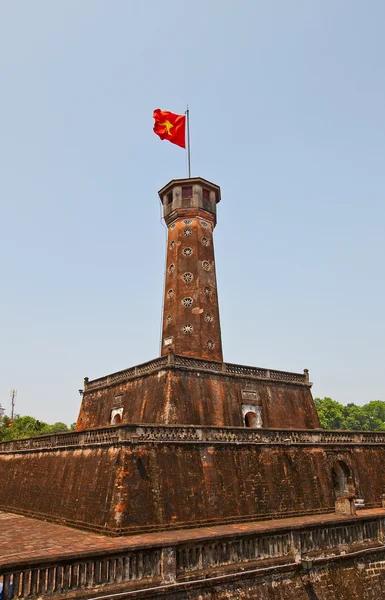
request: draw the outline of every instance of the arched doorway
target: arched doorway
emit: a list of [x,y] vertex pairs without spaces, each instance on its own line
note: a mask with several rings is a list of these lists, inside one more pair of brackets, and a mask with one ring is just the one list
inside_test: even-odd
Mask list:
[[342,461],[337,461],[334,465],[332,469],[332,476],[333,486],[336,499],[341,496],[347,495],[349,492],[348,484],[351,473],[349,467]]
[[262,423],[262,412],[260,406],[252,405],[243,405],[242,410],[243,418],[245,426],[251,428],[262,428],[263,424]]
[[116,424],[120,424],[122,420],[121,416],[118,412],[117,414],[115,414],[112,420],[112,424],[114,425]]
[[245,423],[246,427],[255,428],[258,426],[257,416],[255,412],[252,412],[250,411],[245,414]]
[[113,425],[120,424],[122,421],[123,412],[123,408],[122,407],[120,408],[116,408],[111,411],[110,418],[110,424]]

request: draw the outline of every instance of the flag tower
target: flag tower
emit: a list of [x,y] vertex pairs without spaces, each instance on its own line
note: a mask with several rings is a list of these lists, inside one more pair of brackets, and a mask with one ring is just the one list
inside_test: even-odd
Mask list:
[[171,181],[158,192],[163,206],[163,215],[168,228],[164,305],[161,354],[165,355],[171,347],[176,354],[222,362],[223,358],[214,254],[213,231],[216,224],[216,206],[220,199],[220,187],[202,178],[189,178]]

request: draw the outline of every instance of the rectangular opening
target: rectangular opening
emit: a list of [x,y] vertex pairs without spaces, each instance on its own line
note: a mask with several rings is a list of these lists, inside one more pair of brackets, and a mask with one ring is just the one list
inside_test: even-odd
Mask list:
[[185,186],[183,187],[182,188],[182,198],[184,199],[188,199],[192,198],[192,186]]
[[203,200],[208,201],[210,200],[210,191],[207,189],[203,188],[202,191],[202,196]]

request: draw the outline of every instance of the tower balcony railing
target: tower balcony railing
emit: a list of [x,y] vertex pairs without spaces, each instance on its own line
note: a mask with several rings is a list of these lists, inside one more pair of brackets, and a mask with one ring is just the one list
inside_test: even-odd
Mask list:
[[295,446],[328,446],[385,445],[385,432],[375,431],[312,430],[274,429],[256,429],[240,427],[222,427],[181,425],[122,424],[109,427],[40,436],[31,438],[0,442],[0,453],[28,452],[52,449],[82,447],[109,444],[131,444],[153,442],[220,444],[227,443],[264,445]]
[[132,379],[164,369],[168,367],[198,370],[204,372],[214,372],[229,375],[254,378],[310,386],[308,369],[305,369],[303,373],[296,373],[242,365],[229,363],[212,361],[180,355],[174,355],[171,350],[167,356],[160,357],[153,360],[131,368],[120,371],[104,377],[92,380],[85,378],[84,383],[84,392],[88,392],[106,387]]

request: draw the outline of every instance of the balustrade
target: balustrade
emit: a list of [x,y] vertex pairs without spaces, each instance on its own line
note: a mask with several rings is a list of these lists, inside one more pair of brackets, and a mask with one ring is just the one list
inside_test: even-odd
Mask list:
[[236,443],[272,445],[313,445],[317,446],[330,445],[342,446],[351,445],[385,445],[385,432],[372,432],[313,430],[291,430],[257,429],[237,427],[186,426],[172,425],[141,425],[129,424],[98,429],[78,431],[4,442],[0,442],[0,452],[23,452],[27,451],[85,446],[96,444],[137,443],[155,441],[167,442],[216,443]]
[[371,517],[343,523],[339,522],[324,523],[318,526],[304,525],[299,529],[289,528],[270,532],[237,534],[229,537],[219,535],[211,540],[193,540],[172,545],[126,551],[118,550],[61,560],[49,559],[37,565],[24,564],[20,560],[16,566],[0,565],[0,577],[3,581],[3,600],[24,599],[58,595],[76,591],[130,583],[129,589],[138,590],[150,583],[154,586],[182,582],[187,578],[203,579],[226,567],[226,572],[265,568],[265,560],[276,559],[275,565],[292,563],[320,557],[349,556],[349,552],[357,552],[361,547],[364,551],[369,545],[374,548],[381,548],[385,521],[382,517]]
[[295,383],[309,384],[307,369],[303,374],[280,371],[227,363],[223,363],[178,355],[171,354],[172,361],[169,356],[164,356],[134,367],[100,378],[90,381],[86,378],[84,384],[84,391],[88,392],[99,389],[118,382],[122,382],[146,374],[158,371],[168,366],[174,368],[183,367],[181,368],[198,369],[204,372],[220,372],[226,374],[260,378]]

